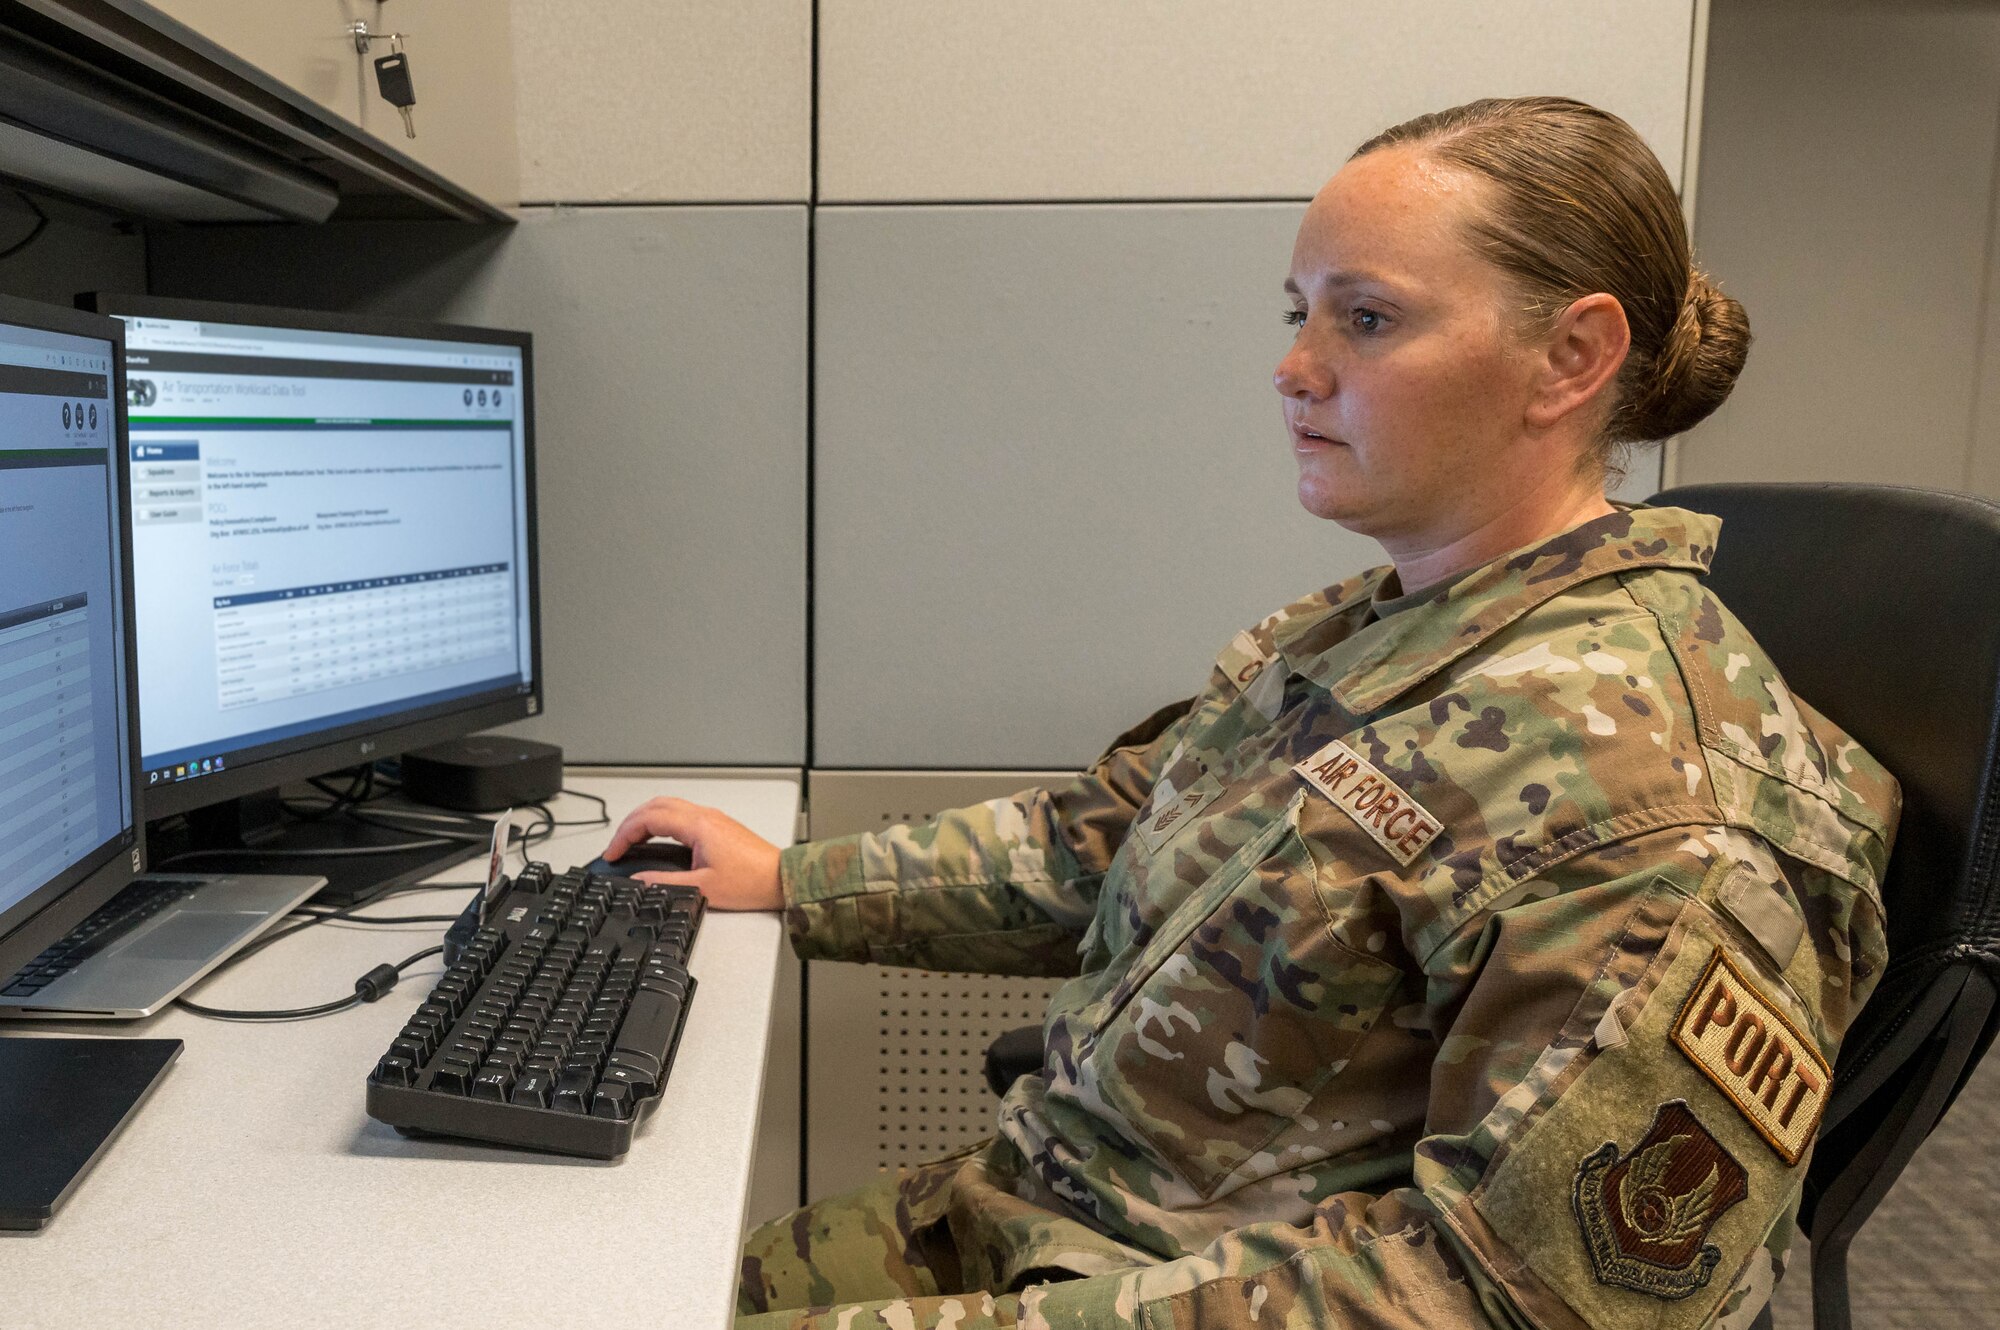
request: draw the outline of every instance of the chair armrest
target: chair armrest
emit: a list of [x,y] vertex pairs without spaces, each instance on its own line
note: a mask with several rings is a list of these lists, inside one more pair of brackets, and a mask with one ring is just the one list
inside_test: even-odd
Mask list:
[[1043,1057],[1042,1029],[1038,1026],[1024,1026],[1003,1033],[990,1044],[985,1055],[984,1072],[986,1083],[997,1097],[1003,1097],[1016,1079],[1040,1069]]

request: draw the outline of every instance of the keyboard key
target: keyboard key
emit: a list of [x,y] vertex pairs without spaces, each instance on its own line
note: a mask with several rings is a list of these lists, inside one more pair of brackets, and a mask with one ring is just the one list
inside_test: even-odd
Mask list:
[[476,1072],[476,1064],[448,1056],[435,1067],[432,1074],[431,1089],[461,1095],[465,1094]]
[[606,1085],[616,1083],[628,1086],[636,1097],[654,1092],[658,1087],[657,1077],[642,1068],[620,1062],[615,1055],[613,1060],[605,1069],[599,1089],[600,1095]]
[[531,1067],[522,1072],[515,1082],[509,1099],[513,1104],[541,1108],[548,1107],[553,1092],[554,1075]]
[[594,1071],[566,1066],[557,1081],[550,1106],[556,1110],[583,1114],[589,1112],[589,1099],[595,1077]]
[[683,998],[679,995],[654,991],[643,986],[634,996],[613,1048],[641,1052],[662,1060],[671,1046],[683,1012]]
[[514,1074],[510,1067],[489,1062],[479,1071],[472,1084],[472,1097],[499,1102],[505,1102],[514,1083]]
[[630,1085],[608,1080],[598,1086],[593,1098],[591,1112],[593,1116],[623,1120],[631,1118],[634,1099],[633,1089]]
[[383,1057],[378,1063],[374,1074],[377,1080],[396,1085],[413,1085],[417,1076],[417,1064],[406,1056],[392,1053]]

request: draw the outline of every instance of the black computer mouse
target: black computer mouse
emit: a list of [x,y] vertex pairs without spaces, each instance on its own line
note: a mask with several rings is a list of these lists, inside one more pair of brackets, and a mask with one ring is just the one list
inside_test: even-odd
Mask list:
[[622,877],[643,872],[684,872],[693,869],[692,852],[689,847],[675,842],[655,840],[629,846],[615,863],[600,857],[585,867],[588,873]]

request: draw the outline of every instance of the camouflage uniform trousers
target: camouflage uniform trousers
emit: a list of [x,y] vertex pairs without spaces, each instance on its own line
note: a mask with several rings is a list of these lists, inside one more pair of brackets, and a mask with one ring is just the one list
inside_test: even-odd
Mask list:
[[847,1193],[828,1198],[759,1226],[744,1241],[735,1330],[864,1330],[865,1326],[950,1325],[960,1318],[989,1317],[999,1325],[1014,1325],[1018,1297],[963,1290],[959,1254],[942,1214],[944,1197],[968,1151],[905,1169]]

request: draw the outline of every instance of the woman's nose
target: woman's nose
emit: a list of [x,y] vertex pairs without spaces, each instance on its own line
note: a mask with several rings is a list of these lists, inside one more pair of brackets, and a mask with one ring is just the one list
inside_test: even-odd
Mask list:
[[1316,355],[1309,336],[1302,332],[1274,371],[1274,387],[1283,396],[1302,400],[1327,398],[1333,393],[1333,375],[1330,366],[1323,357]]

